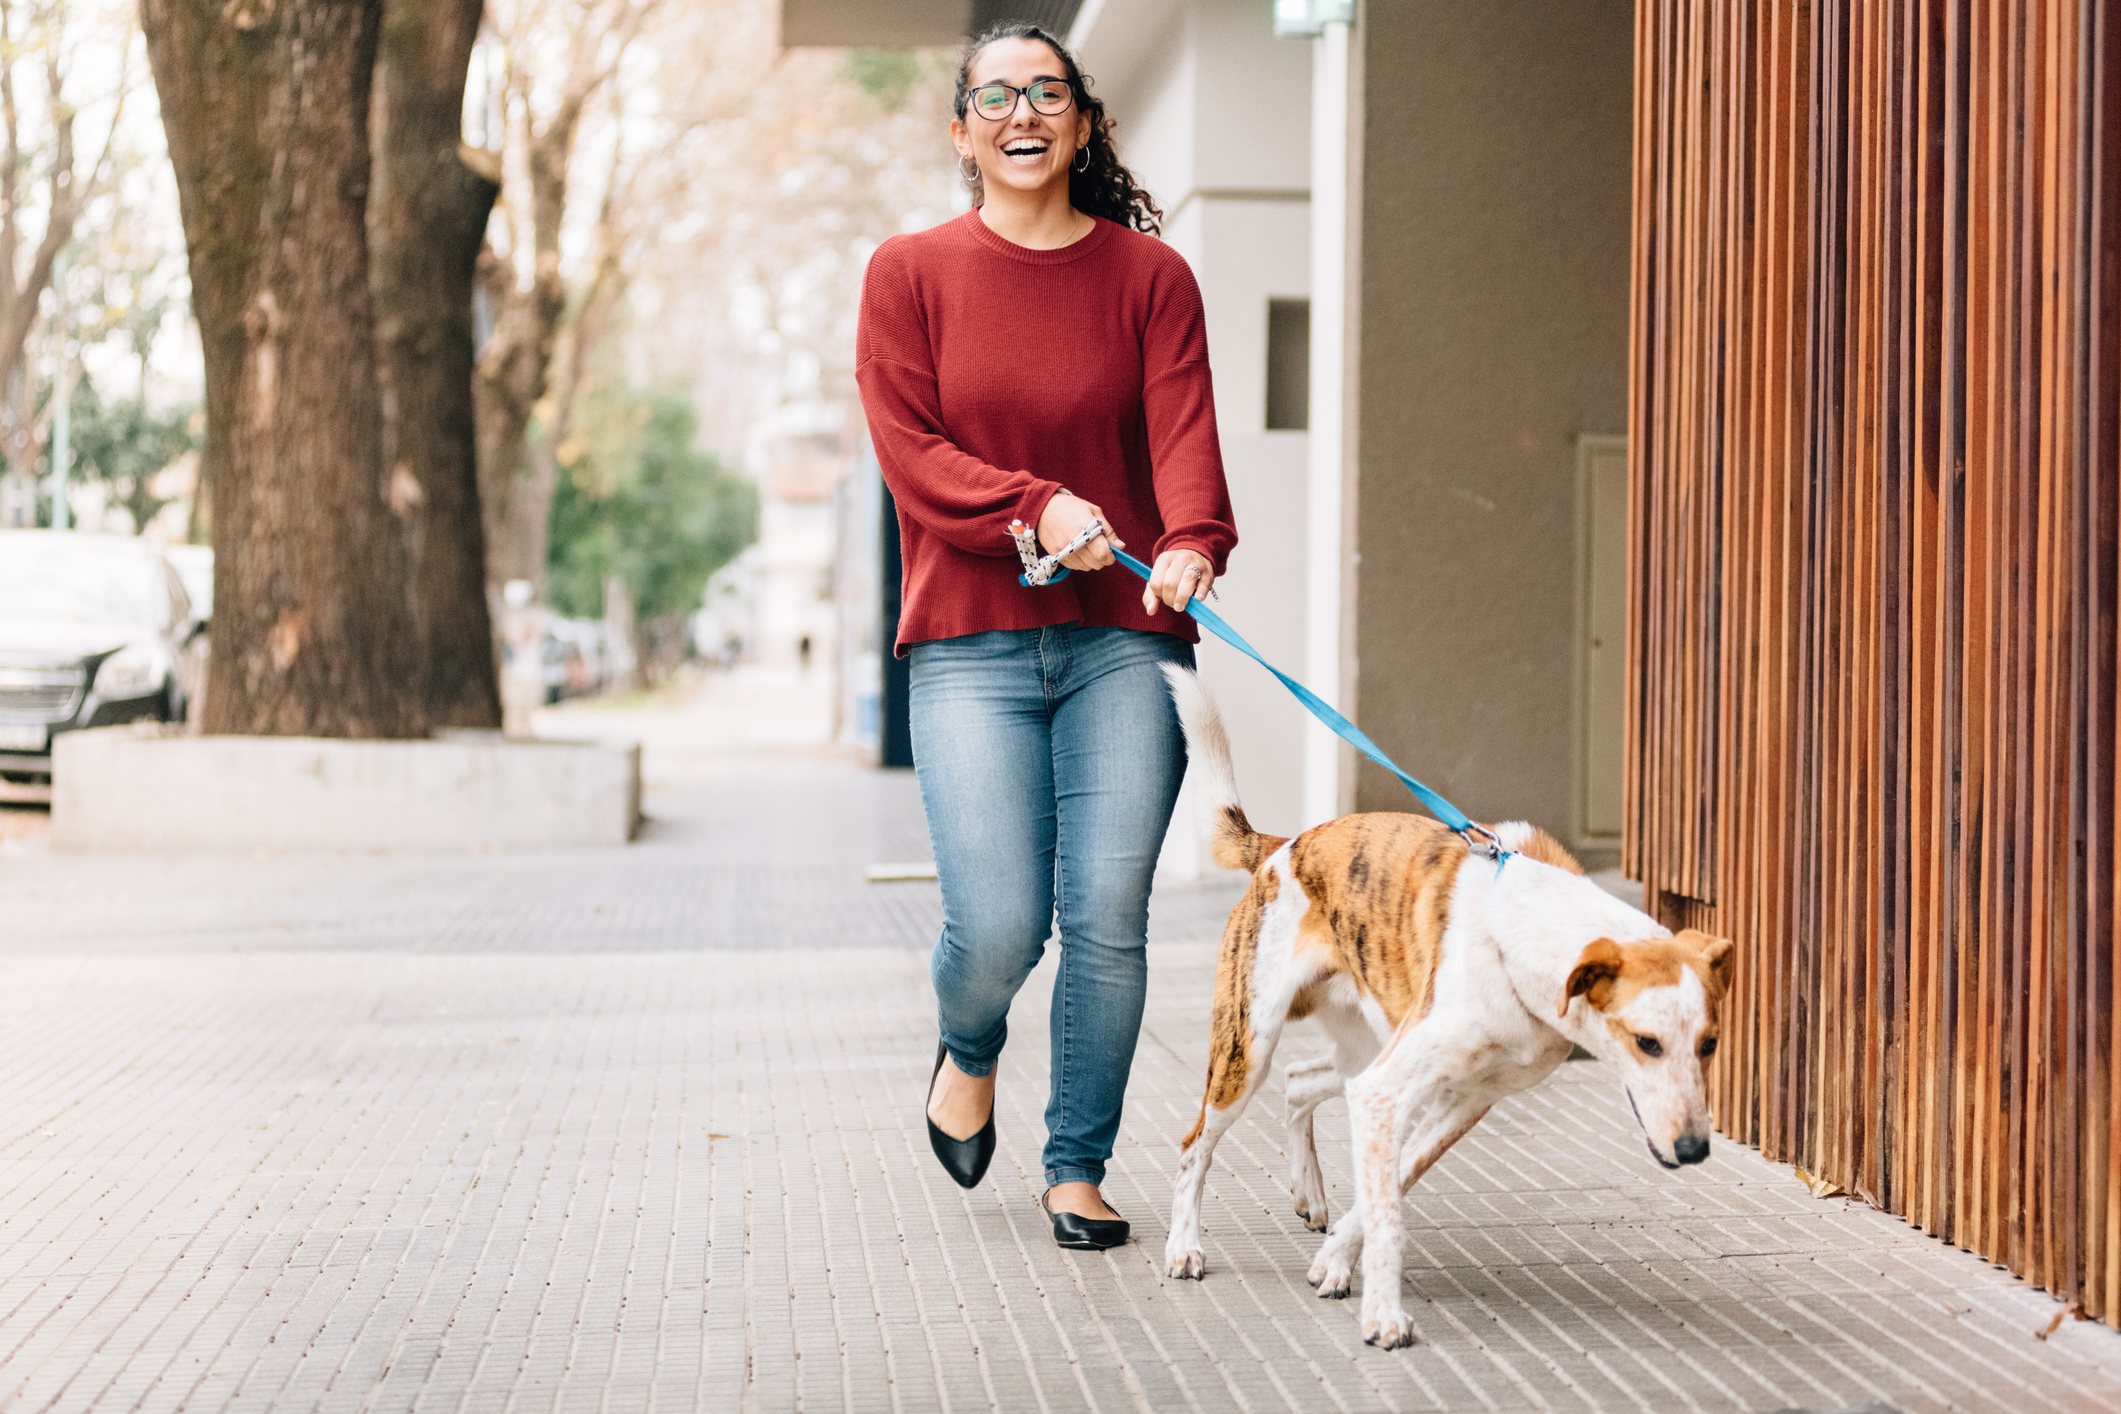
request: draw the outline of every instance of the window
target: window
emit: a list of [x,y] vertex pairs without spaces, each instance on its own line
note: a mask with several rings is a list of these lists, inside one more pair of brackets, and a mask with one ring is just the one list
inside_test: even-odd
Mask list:
[[1266,411],[1265,425],[1268,430],[1308,430],[1309,360],[1309,299],[1269,299],[1268,304]]

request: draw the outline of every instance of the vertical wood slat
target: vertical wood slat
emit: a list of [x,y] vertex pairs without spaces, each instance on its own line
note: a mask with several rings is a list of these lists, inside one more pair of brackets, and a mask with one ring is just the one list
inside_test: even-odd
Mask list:
[[1781,5],[1645,0],[1638,8],[1631,393],[1631,579],[1627,861],[1665,922],[1733,936],[1741,958],[1712,1082],[1720,1125],[2121,1324],[2121,1124],[2116,811],[2121,802],[2121,666],[2116,647],[2121,550],[2121,33],[2108,0],[1818,0]]
[[2083,881],[2074,929],[2086,961],[2082,1006],[2085,1083],[2079,1180],[2084,1195],[2083,1286],[2108,1314],[2121,1309],[2121,1123],[2115,1122],[2121,1095],[2113,1080],[2121,1062],[2121,1036],[2112,1023],[2121,1003],[2121,968],[2115,965],[2116,938],[2121,938],[2121,888],[2114,887],[2121,858],[2113,843],[2121,784],[2115,611],[2101,588],[2121,571],[2116,539],[2121,521],[2121,253],[2121,138],[2112,117],[2121,105],[2121,27],[2108,4],[2084,0],[2079,34],[2085,53],[2078,82],[2092,98],[2078,125],[2087,159],[2079,186],[2086,208],[2081,230],[2089,252],[2075,344],[2089,371],[2079,388],[2081,437],[2076,462],[2083,519],[2076,548],[2080,560],[2076,649],[2082,703],[2074,816],[2085,847],[2077,858]]

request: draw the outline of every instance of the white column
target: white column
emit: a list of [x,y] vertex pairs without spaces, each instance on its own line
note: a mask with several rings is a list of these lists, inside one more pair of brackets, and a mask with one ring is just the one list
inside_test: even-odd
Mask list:
[[[1344,571],[1345,399],[1348,185],[1349,24],[1329,21],[1313,44],[1310,277],[1311,292],[1308,463],[1308,519],[1305,682],[1323,699],[1341,710]],[[1321,722],[1307,718],[1303,751],[1303,825],[1307,828],[1345,813],[1344,750],[1339,738]]]

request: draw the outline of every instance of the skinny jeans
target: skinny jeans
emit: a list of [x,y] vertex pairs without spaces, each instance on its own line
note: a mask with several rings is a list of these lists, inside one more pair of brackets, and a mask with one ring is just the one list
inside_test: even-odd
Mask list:
[[1147,990],[1146,925],[1151,880],[1185,770],[1184,740],[1160,665],[1193,666],[1192,644],[1162,633],[1070,623],[1034,629],[998,630],[911,645],[910,712],[916,769],[941,884],[945,922],[931,958],[941,1037],[956,1065],[969,1076],[989,1075],[1006,1043],[1009,1005],[1054,936],[1061,953],[1050,1009],[1051,1073],[1043,1165],[1046,1183],[1101,1182],[1116,1138]]

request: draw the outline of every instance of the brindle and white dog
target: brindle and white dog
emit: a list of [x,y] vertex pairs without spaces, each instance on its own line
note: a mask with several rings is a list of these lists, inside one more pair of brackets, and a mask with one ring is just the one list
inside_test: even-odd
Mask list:
[[1346,816],[1286,840],[1254,831],[1238,800],[1226,734],[1216,708],[1192,672],[1165,667],[1206,802],[1216,863],[1252,872],[1252,885],[1227,922],[1218,969],[1202,1115],[1184,1141],[1165,1256],[1171,1277],[1203,1277],[1200,1203],[1214,1148],[1261,1085],[1286,1021],[1312,1016],[1325,1027],[1333,1054],[1292,1064],[1286,1073],[1296,1212],[1315,1230],[1327,1227],[1326,1199],[1312,1131],[1317,1105],[1345,1092],[1351,1108],[1356,1204],[1334,1224],[1307,1276],[1323,1297],[1346,1297],[1358,1253],[1363,1259],[1363,1338],[1388,1349],[1414,1340],[1400,1297],[1403,1193],[1500,1100],[1536,1085],[1579,1044],[1616,1068],[1654,1159],[1667,1168],[1704,1161],[1710,1148],[1702,1065],[1714,1050],[1731,957],[1730,942],[1690,930],[1676,935],[1597,886],[1550,836],[1521,822],[1495,828],[1509,856],[1500,868],[1431,818],[1389,813]]

